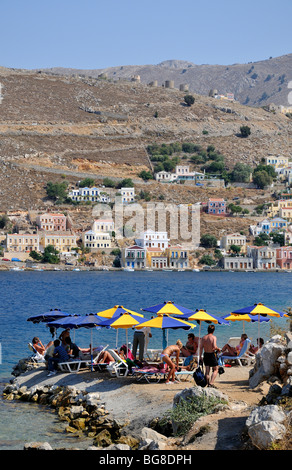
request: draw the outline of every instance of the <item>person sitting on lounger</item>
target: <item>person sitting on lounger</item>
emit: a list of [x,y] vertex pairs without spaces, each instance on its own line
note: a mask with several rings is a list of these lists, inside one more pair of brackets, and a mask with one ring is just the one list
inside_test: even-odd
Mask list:
[[45,347],[37,336],[32,339],[32,343],[33,347],[35,350],[37,352],[43,356],[44,356],[48,348],[53,345],[53,342],[51,340]]
[[185,346],[182,347],[181,352],[184,357],[188,357],[196,354],[198,346],[198,340],[193,333],[189,333],[188,335],[188,339],[185,345]]
[[99,358],[97,362],[97,364],[101,364],[104,363],[109,364],[115,362],[115,360],[109,352],[109,351],[106,350],[101,352]]
[[222,355],[225,356],[229,356],[231,357],[238,356],[246,339],[248,339],[248,337],[246,334],[242,334],[241,337],[240,344],[235,347],[232,346],[228,344],[228,343],[224,345],[221,351]]
[[[169,367],[169,372],[167,377],[166,384],[178,382],[175,379],[175,375],[176,367],[177,366],[178,368],[179,362],[179,357],[181,350],[183,346],[181,341],[177,339],[176,345],[171,345],[167,347],[162,351],[161,356],[162,361],[168,365]],[[175,363],[171,360],[170,356],[175,353],[176,357],[176,365],[175,367]]]
[[256,354],[259,350],[260,349],[263,347],[264,343],[264,342],[263,338],[258,338],[257,341],[257,346],[251,345],[249,349],[249,350],[252,354]]
[[65,349],[60,343],[60,340],[55,340],[54,343],[55,348],[54,351],[53,357],[48,358],[48,368],[49,372],[48,376],[50,376],[56,374],[58,363],[64,362],[68,362],[70,358]]

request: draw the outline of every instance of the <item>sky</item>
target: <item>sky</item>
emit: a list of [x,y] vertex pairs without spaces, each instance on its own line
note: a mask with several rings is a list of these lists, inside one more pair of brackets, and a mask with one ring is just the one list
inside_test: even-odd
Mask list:
[[167,0],[0,0],[0,66],[29,69],[53,67],[65,67],[81,69],[99,69],[123,65],[133,65],[156,64],[169,59],[184,60],[198,64],[213,64],[230,65],[236,63],[253,62],[292,53],[291,34],[292,0],[246,0],[242,1],[230,0],[186,0],[182,1]]

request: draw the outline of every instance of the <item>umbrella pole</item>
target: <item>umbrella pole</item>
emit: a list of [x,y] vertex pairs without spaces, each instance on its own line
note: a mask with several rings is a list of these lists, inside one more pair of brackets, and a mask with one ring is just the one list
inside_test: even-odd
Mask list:
[[91,331],[91,342],[90,346],[91,352],[91,372],[93,372],[93,350],[92,339],[93,341],[92,334],[92,328]]
[[199,366],[200,356],[200,348],[201,332],[201,321],[199,321],[199,335],[198,350],[198,364]]

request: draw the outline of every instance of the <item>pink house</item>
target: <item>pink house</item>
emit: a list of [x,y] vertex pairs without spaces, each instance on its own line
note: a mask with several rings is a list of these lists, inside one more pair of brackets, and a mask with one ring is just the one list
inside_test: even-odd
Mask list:
[[207,212],[210,214],[217,215],[225,215],[226,213],[226,203],[224,199],[222,198],[209,198],[208,203],[208,208]]
[[282,269],[292,269],[292,246],[282,246],[284,247],[276,248],[276,261],[278,266]]
[[66,231],[66,228],[67,220],[65,215],[61,213],[46,213],[41,215],[37,216],[36,221],[38,226],[41,230],[50,231]]

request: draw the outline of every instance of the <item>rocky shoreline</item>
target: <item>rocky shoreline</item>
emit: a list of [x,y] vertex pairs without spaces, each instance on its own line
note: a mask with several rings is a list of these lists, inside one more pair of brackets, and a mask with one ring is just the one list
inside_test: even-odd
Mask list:
[[[92,440],[91,450],[161,450],[165,451],[227,448],[234,450],[252,448],[263,450],[268,449],[287,439],[287,435],[292,424],[292,333],[287,333],[284,339],[280,336],[276,336],[266,343],[258,355],[252,369],[238,366],[227,369],[222,379],[218,378],[217,389],[196,387],[193,382],[182,382],[171,388],[163,383],[140,384],[132,377],[110,378],[107,373],[97,376],[89,372],[81,372],[77,374],[58,374],[51,378],[47,378],[47,373],[43,367],[25,369],[25,359],[14,370],[15,379],[4,387],[3,399],[29,402],[52,407],[62,421],[66,422],[66,432],[79,437],[86,436]],[[222,402],[209,414],[198,419],[184,436],[177,437],[175,431],[179,425],[173,419],[171,423],[171,433],[158,425],[160,419],[166,411],[177,406],[181,401],[190,402],[198,400],[201,396],[216,398]],[[239,426],[235,437],[233,426],[227,426],[225,433],[216,431],[218,423],[238,419]],[[23,448],[50,448],[48,443],[28,443]],[[242,388],[243,379],[247,379],[243,390]]]

